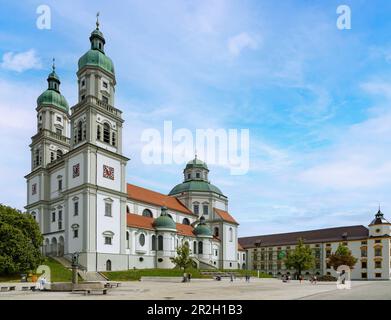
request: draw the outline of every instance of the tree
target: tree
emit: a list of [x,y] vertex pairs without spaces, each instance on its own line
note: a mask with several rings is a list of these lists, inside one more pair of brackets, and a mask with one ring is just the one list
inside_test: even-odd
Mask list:
[[25,272],[36,269],[43,260],[43,257],[41,253],[41,246],[43,242],[43,237],[35,220],[30,214],[26,214],[16,209],[0,204],[0,274],[9,274],[21,272]]
[[193,261],[190,257],[190,250],[188,245],[184,243],[184,245],[178,247],[176,251],[177,254],[176,257],[170,258],[170,259],[177,267],[181,268],[185,272],[187,268],[188,268],[192,265]]
[[334,268],[336,271],[338,267],[342,265],[346,265],[352,270],[358,259],[356,258],[352,255],[350,250],[345,246],[341,244],[340,244],[336,250],[335,253],[331,254],[328,259],[328,264]]
[[302,239],[299,239],[298,243],[293,251],[288,254],[284,261],[285,264],[288,269],[295,269],[298,275],[301,275],[301,271],[311,269],[315,266],[315,259],[310,248],[305,246]]

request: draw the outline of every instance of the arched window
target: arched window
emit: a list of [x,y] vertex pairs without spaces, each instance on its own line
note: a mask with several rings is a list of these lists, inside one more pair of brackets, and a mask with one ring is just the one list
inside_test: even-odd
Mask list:
[[196,254],[197,252],[197,243],[195,240],[193,243],[193,253]]
[[78,122],[77,131],[77,142],[80,142],[82,140],[82,136],[83,126],[82,121],[80,121]]
[[182,222],[182,224],[186,225],[190,225],[190,222],[188,218],[184,218]]
[[198,202],[194,202],[193,205],[193,210],[194,214],[197,214],[198,216],[199,212],[199,204]]
[[215,237],[219,237],[219,229],[220,228],[216,227],[214,229],[214,235]]
[[151,244],[152,244],[151,246],[153,251],[157,250],[156,249],[156,236],[154,235],[152,235],[151,240]]
[[106,271],[111,271],[112,269],[112,267],[111,260],[107,260],[106,263]]
[[39,149],[36,149],[35,152],[35,164],[37,167],[40,163],[40,153]]
[[139,242],[141,246],[144,246],[145,244],[145,235],[144,234],[140,234],[139,238]]
[[158,237],[158,250],[161,251],[163,250],[163,237],[164,236],[160,235]]
[[198,254],[203,254],[203,243],[204,242],[200,241],[198,243]]
[[130,246],[129,239],[129,233],[127,230],[126,234],[127,248],[128,250]]
[[107,143],[110,143],[110,127],[108,123],[104,123],[103,128],[103,141]]
[[129,206],[126,206],[126,211],[129,215],[130,211]]
[[62,150],[58,149],[57,152],[57,159],[61,158],[63,155],[63,154]]
[[147,209],[144,209],[142,213],[143,216],[150,217],[152,218],[153,216],[151,210]]
[[51,152],[50,155],[50,161],[53,162],[55,158],[54,152]]
[[232,242],[233,240],[233,230],[230,226],[229,231],[229,241]]

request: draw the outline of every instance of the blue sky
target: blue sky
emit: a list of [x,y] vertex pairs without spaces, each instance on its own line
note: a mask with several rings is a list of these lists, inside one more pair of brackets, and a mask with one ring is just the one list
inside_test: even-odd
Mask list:
[[[144,165],[139,157],[143,146],[140,140],[142,131],[147,128],[163,129],[163,120],[172,120],[174,128],[187,128],[193,131],[198,128],[250,129],[250,171],[245,175],[234,177],[226,166],[210,165],[210,178],[230,199],[230,211],[240,223],[240,236],[357,224],[368,224],[380,203],[385,216],[391,218],[391,125],[391,2],[387,0],[365,1],[260,1],[129,1],[125,3],[101,1],[29,1],[11,3],[1,0],[0,35],[0,137],[1,159],[0,201],[22,209],[26,198],[26,185],[23,176],[30,171],[29,141],[36,129],[35,118],[36,97],[45,89],[52,58],[56,58],[57,71],[62,81],[61,89],[71,106],[75,104],[77,93],[76,78],[77,60],[89,47],[89,35],[95,26],[95,12],[101,11],[101,29],[106,39],[106,52],[114,61],[117,79],[116,106],[125,112],[124,153],[132,159],[127,166],[127,181],[165,193],[182,180],[183,165]],[[352,15],[352,30],[338,30],[336,8],[342,4],[350,5]],[[42,4],[50,5],[52,27],[49,31],[36,28],[37,7]]]

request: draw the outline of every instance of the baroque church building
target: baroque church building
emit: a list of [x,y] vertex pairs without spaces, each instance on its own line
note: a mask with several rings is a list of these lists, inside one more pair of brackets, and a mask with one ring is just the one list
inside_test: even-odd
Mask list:
[[25,177],[27,181],[27,211],[34,216],[44,237],[43,250],[46,255],[62,256],[70,260],[73,253],[79,253],[79,264],[89,271],[122,270],[137,268],[174,268],[170,258],[175,256],[177,247],[181,245],[188,245],[195,264],[200,268],[238,269],[246,267],[246,257],[243,249],[238,248],[238,224],[228,212],[228,198],[215,186],[209,182],[209,169],[204,162],[196,158],[188,162],[183,172],[184,176],[183,182],[174,187],[168,195],[126,183],[126,166],[129,159],[122,153],[122,130],[124,123],[121,110],[115,107],[115,91],[116,81],[113,62],[105,53],[105,39],[98,25],[90,37],[91,48],[78,60],[78,103],[69,109],[68,103],[60,91],[60,80],[54,68],[47,78],[48,88],[37,99],[37,132],[31,139],[31,172]]

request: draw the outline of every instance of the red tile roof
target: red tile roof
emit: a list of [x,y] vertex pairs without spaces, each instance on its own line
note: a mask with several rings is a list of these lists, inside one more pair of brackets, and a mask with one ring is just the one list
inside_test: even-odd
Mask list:
[[128,213],[127,216],[127,226],[132,227],[141,228],[143,229],[154,230],[153,224],[154,218],[135,214]]
[[177,231],[179,235],[195,237],[195,235],[193,233],[194,228],[192,226],[178,223],[176,223],[176,225]]
[[226,211],[215,208],[214,209],[215,213],[224,221],[236,224],[238,224],[234,218]]
[[159,206],[165,206],[170,209],[184,213],[194,215],[186,206],[175,197],[169,196],[147,189],[131,184],[127,184],[127,192],[128,198],[139,201]]
[[350,240],[356,240],[363,239],[368,237],[368,230],[365,226],[359,225],[354,226],[349,226],[314,230],[297,232],[286,233],[266,235],[247,237],[239,238],[238,240],[243,248],[253,248],[259,246],[295,245],[301,237],[305,243],[317,243]]
[[245,251],[245,250],[240,244],[239,242],[238,244],[238,251]]

